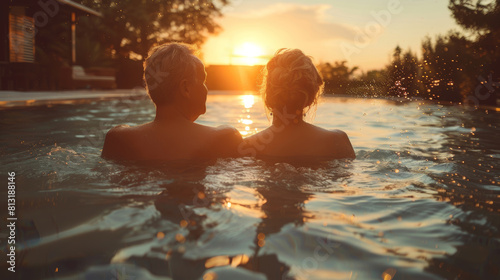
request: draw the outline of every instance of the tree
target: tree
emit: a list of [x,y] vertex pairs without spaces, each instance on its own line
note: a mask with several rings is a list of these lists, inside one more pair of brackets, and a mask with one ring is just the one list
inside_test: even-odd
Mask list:
[[403,53],[401,48],[398,45],[394,50],[392,62],[388,67],[387,72],[388,72],[387,89],[387,93],[392,96],[403,97],[413,97],[417,96],[419,92],[417,86],[418,66],[418,60],[415,54],[414,54],[409,50]]
[[318,65],[319,71],[325,83],[325,92],[329,93],[342,94],[346,94],[351,77],[358,67],[354,67],[350,69],[346,64],[346,61],[342,61],[340,62],[336,61],[333,65],[329,63],[321,63]]
[[370,70],[366,72],[362,72],[360,76],[351,80],[350,86],[358,93],[356,95],[360,97],[372,97],[385,96],[387,92],[386,90],[387,78],[387,69],[381,69],[379,70]]
[[482,0],[450,0],[449,9],[452,11],[452,15],[458,23],[467,30],[472,32],[479,37],[492,36],[498,37],[499,35],[497,31],[500,30],[500,21],[498,20],[500,17],[500,0],[490,1],[485,4],[486,1]]
[[493,94],[481,95],[486,98],[478,98],[479,104],[492,105],[496,105],[496,101],[499,89],[494,90],[491,84],[499,85],[493,81],[500,79],[500,0],[489,1],[479,0],[450,0],[449,9],[452,11],[452,15],[459,24],[468,31],[471,38],[472,46],[471,54],[474,60],[484,62],[480,64],[480,68],[472,67],[469,72],[473,77],[466,86],[470,91],[468,94],[469,98],[473,94],[477,94],[476,90],[486,82],[490,82],[487,86],[488,91]]
[[116,55],[132,52],[138,54],[144,59],[152,45],[168,42],[179,41],[187,43],[201,45],[209,35],[220,31],[220,26],[215,22],[215,18],[221,16],[221,8],[228,4],[229,0],[197,0],[193,1],[177,0],[124,0],[120,1],[102,0],[85,0],[83,4],[103,12],[103,18],[94,20],[99,20],[101,26],[99,40],[106,46],[111,47]]
[[[229,0],[124,0],[120,1],[102,0],[83,0],[82,4],[99,11],[103,14],[103,18],[93,17],[83,17],[79,18],[80,30],[86,31],[81,40],[88,46],[93,46],[106,56],[90,54],[81,49],[86,57],[88,62],[93,61],[101,66],[107,64],[108,58],[113,60],[116,70],[116,79],[118,88],[130,88],[143,85],[142,76],[143,72],[142,61],[146,58],[149,51],[154,45],[176,41],[193,44],[200,46],[210,34],[218,32],[220,28],[215,19],[222,16],[221,9],[229,4]],[[84,38],[94,40],[93,44]]]
[[114,50],[110,46],[99,40],[101,33],[100,21],[94,16],[91,17],[81,16],[77,18],[76,39],[76,60],[77,64],[83,66],[84,68],[95,67],[112,67],[114,63],[112,54]]
[[482,66],[488,63],[484,58],[478,58],[474,56],[475,49],[473,42],[458,33],[452,32],[445,36],[437,36],[434,44],[430,38],[426,38],[422,43],[423,60],[421,66],[422,71],[421,82],[424,88],[425,97],[436,100],[444,100],[458,102],[469,99],[467,98],[474,94],[475,87],[479,82],[477,78],[480,75]]

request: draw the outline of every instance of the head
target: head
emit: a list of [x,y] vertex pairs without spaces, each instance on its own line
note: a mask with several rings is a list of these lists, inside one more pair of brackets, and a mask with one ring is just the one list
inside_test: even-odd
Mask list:
[[305,114],[311,107],[316,104],[323,87],[323,81],[319,74],[310,57],[306,56],[301,50],[295,49],[279,49],[267,64],[264,70],[261,92],[267,109],[271,111],[280,110],[285,110],[289,113],[294,112],[301,115]]
[[183,114],[193,121],[200,115],[205,113],[206,109],[205,105],[206,101],[207,91],[205,84],[206,73],[203,63],[196,56],[196,51],[194,47],[190,45],[179,43],[168,43],[152,48],[147,58],[144,63],[144,78],[148,94],[158,109],[167,106],[172,105],[181,110]]

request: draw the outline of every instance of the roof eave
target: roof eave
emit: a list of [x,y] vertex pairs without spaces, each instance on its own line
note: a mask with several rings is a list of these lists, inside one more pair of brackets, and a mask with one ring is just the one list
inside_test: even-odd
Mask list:
[[61,3],[72,7],[87,13],[90,14],[100,17],[103,17],[102,13],[96,11],[81,4],[76,3],[70,0],[56,0]]

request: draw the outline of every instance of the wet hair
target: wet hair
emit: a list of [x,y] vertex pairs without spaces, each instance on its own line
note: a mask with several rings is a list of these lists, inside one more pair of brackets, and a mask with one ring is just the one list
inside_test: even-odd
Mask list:
[[146,84],[146,89],[153,102],[157,105],[161,105],[168,104],[173,98],[173,92],[177,90],[182,79],[197,79],[197,68],[199,68],[200,60],[196,57],[197,51],[194,46],[182,43],[167,43],[155,47],[150,50],[149,54],[144,63],[144,80]]
[[323,87],[323,81],[311,58],[298,49],[279,49],[263,69],[263,78],[260,91],[268,110],[286,110],[291,113],[296,112],[301,114],[307,112],[311,107],[317,103],[318,97],[322,91]]

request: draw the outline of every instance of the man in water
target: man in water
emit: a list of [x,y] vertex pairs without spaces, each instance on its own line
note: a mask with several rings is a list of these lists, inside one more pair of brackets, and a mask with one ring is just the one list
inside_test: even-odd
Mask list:
[[156,106],[156,118],[151,122],[136,126],[120,125],[113,128],[107,133],[102,152],[102,157],[110,159],[123,160],[141,160],[145,161],[158,160],[203,159],[237,156],[237,148],[242,140],[240,133],[233,127],[223,126],[215,128],[194,123],[197,118],[206,112],[207,88],[205,84],[206,74],[203,63],[195,55],[194,49],[190,46],[185,44],[172,43],[158,46],[152,49],[144,64],[144,76],[148,94]]

